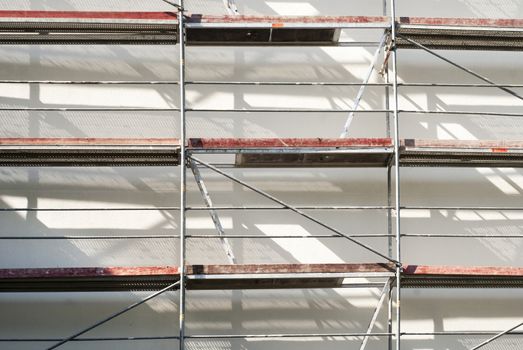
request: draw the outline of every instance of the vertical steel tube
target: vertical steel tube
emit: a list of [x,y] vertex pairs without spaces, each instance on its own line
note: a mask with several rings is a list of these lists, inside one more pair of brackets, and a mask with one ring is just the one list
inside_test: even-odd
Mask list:
[[180,110],[180,166],[180,236],[180,258],[180,278],[179,301],[179,350],[185,350],[185,301],[186,293],[185,284],[186,264],[185,260],[186,256],[185,244],[186,228],[186,161],[186,133],[185,110],[185,32],[184,15],[183,0],[180,0],[180,7],[178,13],[179,51],[179,78]]
[[[392,173],[391,162],[387,166],[387,206],[389,207],[387,210],[387,230],[388,238],[387,236],[388,255],[393,257],[394,251],[394,240],[392,236],[393,229],[392,228]],[[393,317],[393,304],[392,300],[393,296],[393,283],[390,283],[389,290],[387,295],[388,305],[388,309],[387,332],[392,333],[393,327],[392,323]],[[392,335],[388,335],[387,350],[392,350]],[[391,121],[387,117],[387,125],[389,126]],[[388,127],[388,137],[390,137],[390,130]],[[389,91],[387,88],[386,92],[388,95]]]
[[396,350],[401,350],[401,260],[401,233],[400,228],[401,224],[400,179],[399,154],[400,148],[400,140],[398,94],[397,50],[396,45],[396,0],[390,0],[391,24],[391,48],[392,70],[392,81],[394,132],[394,155],[395,177],[395,205],[396,217],[395,221],[396,245],[396,259],[398,262],[396,269]]
[[[392,303],[393,297],[394,282],[393,279],[389,285],[388,298],[388,312],[387,329],[387,333],[392,334],[393,328],[393,301]],[[388,347],[387,348],[388,350],[392,350],[392,346],[393,342],[392,339],[393,339],[391,334],[387,338]]]

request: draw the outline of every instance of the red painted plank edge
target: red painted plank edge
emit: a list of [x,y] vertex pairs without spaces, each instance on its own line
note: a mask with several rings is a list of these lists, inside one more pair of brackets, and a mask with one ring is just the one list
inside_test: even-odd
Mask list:
[[[327,23],[382,23],[390,21],[388,17],[380,16],[218,16],[195,14],[191,14],[188,18],[188,23],[314,23],[318,24]],[[176,20],[177,16],[176,12],[126,12],[104,11],[14,11],[6,10],[0,12],[0,18],[43,19],[87,19],[124,20],[128,19],[145,20]],[[441,18],[419,17],[401,17],[396,20],[401,24],[445,26],[492,27],[519,28],[523,27],[523,19],[503,19],[481,18]]]
[[358,264],[329,263],[325,264],[254,264],[224,265],[191,265],[187,266],[187,274],[204,274],[206,275],[221,274],[225,275],[230,274],[271,274],[314,273],[356,273],[375,272],[379,273],[394,272],[395,268],[394,265],[385,263],[368,263]]
[[172,12],[135,12],[93,11],[0,11],[0,18],[10,18],[59,19],[119,19],[117,20],[126,19],[151,20],[176,20],[176,13]]
[[414,265],[407,265],[403,267],[403,274],[407,276],[411,275],[416,276],[432,275],[441,276],[494,276],[518,276],[523,277],[523,267],[499,267],[477,266],[436,266]]
[[335,139],[321,138],[193,138],[189,140],[189,148],[207,148],[211,149],[216,148],[265,148],[278,147],[282,148],[291,147],[392,147],[392,139],[388,138],[339,138]]
[[0,279],[10,279],[53,278],[95,277],[109,277],[113,276],[126,277],[151,276],[174,275],[180,274],[178,267],[170,266],[156,266],[152,267],[99,267],[77,268],[31,268],[9,269],[0,269]]
[[436,26],[455,26],[478,27],[494,27],[515,28],[519,28],[523,27],[523,19],[504,19],[482,18],[442,18],[420,17],[400,17],[397,22],[402,24]]
[[381,23],[390,21],[390,17],[376,16],[247,16],[243,15],[237,16],[219,16],[213,15],[191,14],[187,20],[188,23],[228,23],[232,24],[239,23],[276,23],[280,24],[291,23],[302,23],[319,24],[323,23],[327,24],[338,23],[344,23],[348,24],[353,23]]
[[[367,264],[258,264],[236,265],[187,265],[187,273],[192,274],[241,274],[278,273],[324,273],[393,272],[394,266],[384,263]],[[97,277],[130,277],[178,275],[180,271],[176,266],[153,266],[149,267],[98,267],[76,268],[34,268],[0,269],[0,279],[5,280],[11,279],[54,278]],[[404,265],[403,270],[403,276],[459,276],[463,277],[486,276],[506,276],[523,277],[523,267],[500,267],[478,266],[437,266],[415,265]]]
[[401,141],[401,145],[407,148],[411,147],[434,148],[460,148],[465,150],[468,149],[488,149],[494,152],[506,152],[512,149],[523,149],[523,141],[515,140],[440,140],[418,139],[405,139]]
[[72,146],[80,145],[84,146],[95,145],[146,145],[150,146],[159,145],[170,145],[179,146],[180,144],[179,139],[171,138],[0,138],[0,145],[17,146],[40,146],[49,145]]

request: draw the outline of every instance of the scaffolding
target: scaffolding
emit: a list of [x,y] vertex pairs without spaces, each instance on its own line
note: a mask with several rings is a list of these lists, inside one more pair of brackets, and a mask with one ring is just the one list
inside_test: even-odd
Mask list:
[[[181,350],[190,339],[296,338],[336,336],[359,337],[364,350],[370,337],[388,338],[388,348],[400,350],[402,337],[421,334],[404,332],[401,325],[401,290],[405,288],[523,288],[523,267],[408,266],[401,258],[401,238],[407,236],[430,237],[493,237],[488,235],[406,234],[401,231],[401,211],[407,209],[523,210],[523,207],[452,207],[406,206],[401,203],[400,179],[402,167],[523,167],[523,141],[478,141],[401,139],[399,131],[401,114],[468,115],[523,117],[520,113],[424,110],[403,110],[399,108],[398,91],[404,87],[486,87],[499,89],[518,99],[523,99],[514,89],[523,85],[497,83],[437,53],[436,49],[516,51],[523,49],[523,20],[397,17],[395,0],[390,0],[390,16],[287,17],[283,16],[240,16],[233,0],[225,2],[232,15],[218,16],[186,14],[182,3],[172,12],[78,12],[0,11],[0,44],[162,44],[179,46],[179,79],[175,81],[108,81],[0,80],[1,84],[80,84],[84,85],[159,84],[179,87],[180,108],[1,108],[10,111],[169,111],[180,113],[180,135],[178,139],[40,138],[0,138],[0,166],[178,166],[180,171],[180,205],[169,207],[107,208],[78,208],[70,210],[178,210],[180,231],[178,235],[110,236],[75,236],[76,239],[110,239],[171,238],[179,242],[180,259],[179,266],[0,269],[0,292],[153,291],[150,295],[122,310],[68,337],[38,340],[50,343],[48,349],[54,349],[72,341],[177,339]],[[354,108],[335,111],[351,114],[344,131],[348,132],[353,113],[382,113],[387,115],[387,137],[322,139],[292,138],[264,139],[188,138],[186,132],[187,114],[193,112],[243,112],[332,113],[327,109],[199,109],[186,107],[186,85],[212,85],[261,86],[356,86],[360,88]],[[278,334],[185,334],[186,290],[321,288],[350,288],[383,288],[367,330],[356,333]],[[375,58],[384,50],[383,70],[387,73],[387,83],[368,83],[376,62],[372,62],[366,79],[363,83],[226,81],[187,81],[185,75],[185,46],[378,46]],[[228,173],[226,167],[209,163],[198,156],[233,155],[232,167],[269,168],[326,167],[387,168],[388,204],[371,206],[294,206]],[[379,262],[359,264],[236,264],[229,239],[282,237],[299,239],[328,237],[345,239],[372,253]],[[159,337],[89,338],[81,335],[166,292],[179,292],[179,334]],[[283,210],[293,212],[329,231],[330,235],[249,236],[225,234],[219,215],[220,210]],[[482,84],[398,83],[396,53],[398,49],[417,49],[425,51],[477,78]],[[370,235],[345,233],[309,214],[314,210],[387,210],[388,233],[370,236],[388,238],[388,253],[384,254],[359,239]],[[209,169],[273,202],[274,206],[214,206],[200,172],[200,168]],[[195,238],[219,238],[230,262],[226,265],[188,265],[186,261],[186,241]],[[216,228],[217,235],[187,234],[186,213],[192,210],[208,211]],[[370,86],[384,87],[391,102],[385,109],[362,110],[357,107],[365,89]],[[340,41],[341,30],[375,29],[383,31],[383,39],[378,43]],[[186,195],[187,169],[192,170],[206,206],[188,206]],[[520,324],[508,330],[485,332],[431,332],[423,335],[460,334],[493,335],[470,350],[478,349],[506,334],[516,334]],[[373,332],[376,320],[386,303],[388,315],[388,332]],[[2,240],[68,239],[72,236],[1,236]],[[1,208],[0,211],[65,211],[69,209],[36,208]],[[11,338],[0,342],[33,341],[37,340]],[[498,235],[494,237],[522,238],[518,235]]]

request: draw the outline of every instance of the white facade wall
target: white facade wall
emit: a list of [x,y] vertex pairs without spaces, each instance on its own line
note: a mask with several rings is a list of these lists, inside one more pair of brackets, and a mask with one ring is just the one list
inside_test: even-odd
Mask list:
[[[189,334],[223,334],[365,332],[379,294],[379,289],[187,292],[187,325]],[[0,173],[0,207],[80,208],[93,207],[178,206],[178,168],[0,168]],[[18,46],[0,46],[0,79],[67,80],[178,80],[177,48],[166,46]],[[260,81],[322,81],[361,82],[367,69],[375,48],[233,48],[187,48],[187,80]],[[403,292],[403,331],[418,332],[503,330],[523,320],[523,297],[520,290],[415,290]],[[167,239],[137,240],[2,240],[0,246],[0,268],[178,265],[178,242]],[[147,294],[142,293],[0,294],[0,338],[56,338],[65,337]],[[230,169],[231,173],[290,203],[302,205],[387,205],[386,169]],[[406,205],[522,206],[523,171],[516,169],[401,168],[402,203]],[[162,112],[0,112],[0,137],[178,137],[178,114]],[[140,212],[2,212],[0,236],[177,234],[179,214],[160,210]],[[177,107],[177,87],[157,85],[114,86],[0,85],[0,107]],[[347,113],[312,114],[292,113],[188,113],[188,137],[339,137]],[[351,108],[358,87],[234,87],[197,85],[188,88],[189,108]],[[402,261],[409,264],[523,266],[523,239],[449,238],[404,238]],[[377,262],[381,259],[343,239],[281,239],[235,239],[230,241],[239,263],[262,263]],[[519,118],[475,116],[402,115],[400,137],[475,140],[523,139],[523,123]],[[402,212],[403,233],[502,234],[523,235],[523,213],[515,211],[477,211],[413,210]],[[400,109],[413,109],[523,112],[523,102],[495,88],[401,88]],[[148,336],[177,335],[177,293],[166,294],[94,331],[86,336]],[[400,16],[523,18],[523,2],[516,0],[433,0],[419,1],[397,0]],[[382,1],[283,1],[237,0],[240,12],[245,14],[302,15],[382,15]],[[326,230],[290,212],[219,212],[227,234],[328,234]],[[451,51],[443,54],[499,83],[523,83],[522,53]],[[188,349],[359,349],[357,338],[313,338],[285,340],[226,340],[188,341]],[[398,51],[400,82],[474,82],[478,80],[420,51],[404,50]],[[26,1],[3,3],[1,9],[46,10],[170,10],[163,1]],[[320,212],[313,214],[347,233],[386,234],[386,211]],[[216,174],[204,170],[202,174],[216,205],[263,205],[272,203]],[[468,349],[486,338],[478,336],[405,336],[402,348],[416,350]],[[228,263],[219,240],[199,240],[188,242],[189,264]],[[166,341],[77,342],[66,345],[63,349],[173,349],[177,341]],[[349,135],[355,137],[386,137],[385,115],[357,113]],[[215,234],[213,223],[205,212],[188,212],[188,233]],[[385,89],[370,86],[363,97],[362,109],[385,109]],[[222,1],[187,1],[189,11],[223,13]],[[484,349],[523,349],[523,337],[509,336]],[[379,31],[343,32],[344,40],[379,40]],[[49,342],[0,343],[0,349],[43,349]],[[188,204],[203,205],[196,183],[189,177]],[[387,238],[365,238],[360,240],[387,253]],[[367,349],[386,349],[386,341],[372,338]],[[386,332],[386,312],[379,319],[375,332]],[[372,81],[383,82],[377,74]]]

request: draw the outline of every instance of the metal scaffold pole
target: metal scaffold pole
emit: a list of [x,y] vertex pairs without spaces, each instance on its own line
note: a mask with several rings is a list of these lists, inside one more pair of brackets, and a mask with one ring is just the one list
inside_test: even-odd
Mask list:
[[179,54],[179,78],[180,110],[180,202],[180,282],[179,305],[179,350],[185,350],[185,304],[186,290],[185,286],[186,278],[186,264],[185,260],[186,256],[185,242],[186,234],[186,209],[187,205],[186,200],[186,143],[185,98],[185,32],[183,0],[180,0],[180,7],[178,13]]
[[390,4],[391,22],[391,45],[392,77],[393,110],[394,152],[395,188],[395,210],[396,214],[395,223],[396,245],[396,254],[395,258],[397,262],[396,271],[396,350],[401,350],[401,345],[401,272],[402,268],[401,263],[401,231],[400,229],[401,221],[400,180],[400,161],[399,157],[400,153],[399,109],[398,102],[398,81],[396,39],[396,0],[391,0]]

